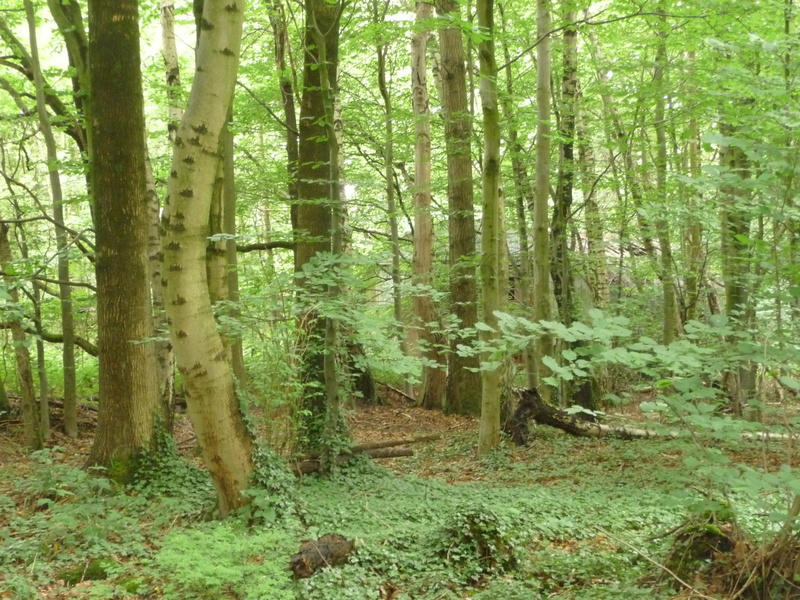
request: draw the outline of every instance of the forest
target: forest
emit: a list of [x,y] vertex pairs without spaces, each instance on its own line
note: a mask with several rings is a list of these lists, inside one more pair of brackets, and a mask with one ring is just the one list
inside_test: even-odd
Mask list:
[[791,0],[0,0],[0,599],[94,598],[387,600],[647,599],[800,600],[800,481],[796,449],[800,422],[800,10]]

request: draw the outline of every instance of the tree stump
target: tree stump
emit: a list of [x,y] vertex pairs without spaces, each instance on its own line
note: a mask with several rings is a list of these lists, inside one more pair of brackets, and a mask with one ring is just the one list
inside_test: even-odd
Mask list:
[[291,556],[290,567],[296,579],[311,577],[316,571],[323,567],[343,564],[354,548],[354,544],[343,536],[338,534],[325,534],[317,540],[307,540],[303,542],[298,553]]

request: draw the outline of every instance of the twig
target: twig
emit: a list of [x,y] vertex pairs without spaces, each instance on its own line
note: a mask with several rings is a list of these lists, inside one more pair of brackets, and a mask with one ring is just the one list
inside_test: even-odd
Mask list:
[[715,600],[715,599],[702,593],[691,585],[682,579],[674,572],[664,565],[656,561],[640,550],[628,542],[613,535],[600,526],[595,526],[595,529],[613,541],[620,543],[627,547],[635,553],[671,576],[693,594],[704,600]]

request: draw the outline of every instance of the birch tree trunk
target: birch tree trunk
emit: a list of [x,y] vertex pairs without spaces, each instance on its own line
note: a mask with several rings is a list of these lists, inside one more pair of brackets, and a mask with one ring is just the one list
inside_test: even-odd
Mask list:
[[[458,24],[461,18],[459,4],[454,0],[437,0],[437,13],[451,22],[439,31],[441,70],[442,104],[447,155],[448,191],[449,267],[450,312],[456,316],[461,330],[470,331],[478,320],[477,279],[475,264],[475,247],[476,243],[471,145],[472,135],[472,117],[467,99],[467,71],[462,29]],[[478,356],[459,356],[457,345],[470,345],[471,339],[456,335],[451,342],[448,357],[448,372],[445,405],[445,412],[466,415],[479,416],[481,408],[481,389]]]
[[99,360],[99,405],[97,431],[87,464],[105,467],[112,478],[125,481],[134,476],[139,453],[149,447],[152,439],[157,397],[152,344],[142,342],[153,337],[153,327],[147,256],[147,219],[143,101],[139,48],[138,5],[136,0],[93,0],[89,7],[89,64],[91,87],[93,153],[91,158],[97,251],[96,255],[97,305]]
[[434,252],[433,241],[433,220],[431,212],[431,156],[430,113],[427,83],[427,45],[430,35],[425,22],[433,16],[433,3],[425,0],[418,0],[416,4],[416,27],[411,39],[412,102],[415,119],[415,144],[414,148],[415,162],[414,197],[414,254],[412,266],[413,300],[415,326],[419,332],[420,347],[424,362],[421,387],[417,402],[427,409],[443,409],[446,390],[446,373],[443,369],[444,357],[440,349],[445,341],[435,330],[437,321],[432,295],[433,280],[432,276]]
[[209,294],[205,260],[211,203],[219,161],[220,135],[226,124],[236,78],[241,40],[244,3],[229,4],[221,0],[205,0],[196,57],[196,71],[187,106],[177,132],[163,224],[163,247],[166,276],[165,301],[178,368],[183,378],[187,396],[187,406],[205,462],[213,478],[218,497],[220,514],[224,516],[245,502],[242,493],[248,486],[253,467],[252,457],[253,443],[242,417],[236,395],[233,376],[222,339],[216,326]]
[[[500,192],[501,176],[501,158],[500,147],[501,137],[497,83],[497,67],[495,56],[493,0],[478,0],[476,5],[477,23],[483,36],[478,47],[480,62],[480,86],[484,133],[484,145],[482,181],[483,207],[481,241],[481,270],[483,321],[490,327],[489,331],[482,330],[482,341],[490,344],[499,337],[498,322],[495,313],[504,309],[507,284],[503,276],[505,270],[502,264],[504,258],[505,238],[503,228],[504,202]],[[483,457],[500,443],[500,413],[503,366],[495,361],[488,352],[483,357],[481,373],[482,388],[482,398],[478,454]]]

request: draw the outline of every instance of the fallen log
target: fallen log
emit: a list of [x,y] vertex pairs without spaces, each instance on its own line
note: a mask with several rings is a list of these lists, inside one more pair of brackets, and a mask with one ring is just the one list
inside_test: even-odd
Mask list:
[[[354,454],[367,452],[373,450],[402,446],[425,442],[434,441],[440,438],[441,434],[437,433],[428,435],[402,439],[381,441],[358,445],[351,447],[345,454]],[[319,452],[313,452],[299,457],[299,460],[310,460],[317,459],[321,456]]]
[[[334,463],[338,466],[346,463],[359,455],[366,455],[375,459],[413,456],[413,451],[408,448],[387,448],[385,449],[376,449],[368,450],[354,454],[352,453],[344,453],[337,456]],[[317,472],[320,468],[320,459],[313,459],[301,460],[290,463],[290,469],[297,475],[302,475]]]
[[[572,435],[587,437],[615,437],[624,439],[661,438],[674,439],[684,435],[678,431],[658,431],[653,429],[622,426],[613,426],[586,421],[576,416],[546,404],[542,399],[537,390],[533,388],[522,390],[517,408],[504,429],[518,445],[525,445],[528,440],[527,423],[529,419],[541,424],[552,426]],[[740,438],[754,440],[787,440],[793,436],[787,434],[766,432],[740,432]]]

